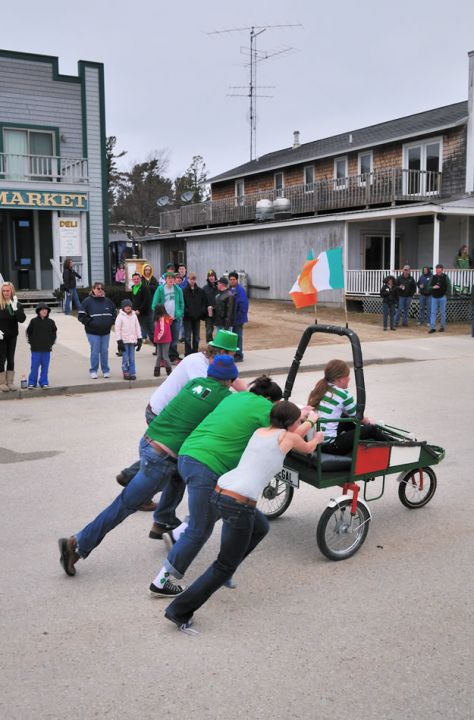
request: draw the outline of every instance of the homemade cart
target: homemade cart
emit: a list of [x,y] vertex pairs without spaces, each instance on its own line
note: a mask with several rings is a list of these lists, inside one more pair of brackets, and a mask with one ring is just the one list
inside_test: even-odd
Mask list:
[[[358,336],[351,329],[327,325],[311,325],[304,331],[285,383],[284,398],[289,400],[300,364],[309,342],[314,333],[325,333],[347,337],[351,341],[356,388],[357,418],[341,418],[340,423],[349,422],[355,424],[355,437],[352,455],[338,456],[322,452],[320,446],[311,456],[292,451],[286,456],[283,469],[264,490],[257,506],[270,520],[279,516],[287,510],[293,498],[294,488],[298,488],[301,481],[318,488],[337,486],[342,488],[342,494],[332,498],[320,518],[316,534],[317,544],[322,553],[331,560],[342,560],[350,557],[358,551],[364,542],[368,533],[371,514],[368,503],[381,497],[384,493],[386,477],[395,474],[399,485],[398,492],[401,503],[408,509],[421,508],[431,500],[435,492],[437,483],[436,475],[431,466],[439,464],[445,455],[444,449],[415,439],[408,431],[388,426],[382,426],[388,439],[382,442],[369,440],[359,441],[360,428],[365,408],[365,389],[362,354]],[[378,491],[371,495],[368,487],[380,477]]]

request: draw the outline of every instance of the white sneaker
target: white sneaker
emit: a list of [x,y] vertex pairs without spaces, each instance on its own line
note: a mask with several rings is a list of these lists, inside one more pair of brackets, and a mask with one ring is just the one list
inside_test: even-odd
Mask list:
[[103,372],[103,377],[106,378],[110,378],[110,373],[108,372],[104,373]]
[[97,379],[98,375],[97,376],[97,372],[92,372],[94,371],[90,372],[90,378],[93,379]]

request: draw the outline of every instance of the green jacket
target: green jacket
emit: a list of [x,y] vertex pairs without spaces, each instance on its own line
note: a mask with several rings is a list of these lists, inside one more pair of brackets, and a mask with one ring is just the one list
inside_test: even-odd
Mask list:
[[[180,287],[176,285],[174,287],[175,309],[175,319],[179,320],[183,317],[184,311],[184,302],[183,293]],[[160,304],[164,305],[165,300],[164,289],[165,285],[159,285],[156,290],[153,297],[152,304],[152,311],[156,310],[155,309],[156,305]]]

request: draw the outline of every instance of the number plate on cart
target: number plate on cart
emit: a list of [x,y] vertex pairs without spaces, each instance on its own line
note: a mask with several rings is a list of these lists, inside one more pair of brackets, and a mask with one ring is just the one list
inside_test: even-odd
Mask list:
[[294,487],[299,488],[299,474],[295,471],[284,468],[275,476],[276,480],[280,480]]

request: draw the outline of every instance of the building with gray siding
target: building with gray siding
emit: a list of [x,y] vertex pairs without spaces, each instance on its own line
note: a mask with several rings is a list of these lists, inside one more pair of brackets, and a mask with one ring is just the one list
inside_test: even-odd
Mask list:
[[102,63],[79,61],[77,76],[59,74],[57,57],[0,50],[0,275],[21,290],[52,290],[61,284],[60,269],[65,258],[71,256],[85,286],[97,279],[108,279],[108,243],[105,109],[104,94],[104,72]]

